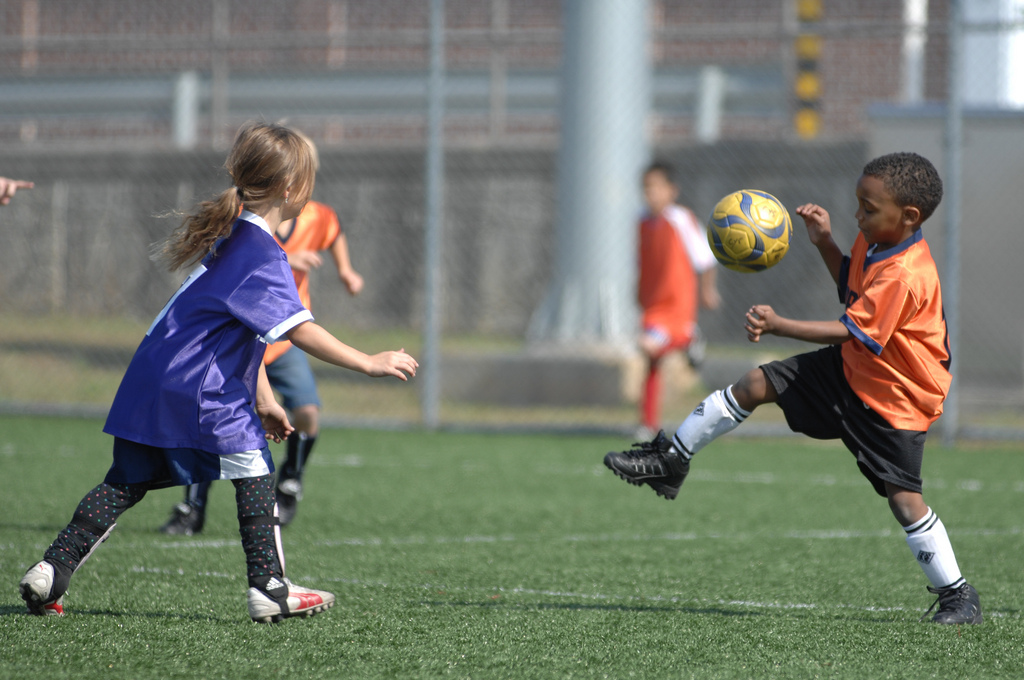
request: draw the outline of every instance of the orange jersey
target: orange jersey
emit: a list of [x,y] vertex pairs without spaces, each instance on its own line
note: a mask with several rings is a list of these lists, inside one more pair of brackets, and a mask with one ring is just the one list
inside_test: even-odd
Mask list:
[[[291,231],[283,239],[279,234],[275,234],[275,238],[284,251],[289,255],[302,251],[321,251],[330,248],[341,233],[340,225],[334,210],[325,204],[309,201],[295,221]],[[307,309],[311,309],[311,302],[308,273],[292,269],[300,300]],[[288,340],[283,340],[267,346],[264,358],[264,364],[270,364],[286,352],[292,345]]]
[[643,324],[645,328],[657,327],[667,333],[673,343],[684,344],[689,341],[698,317],[698,274],[714,266],[715,261],[699,222],[690,210],[678,205],[670,205],[658,215],[647,214],[641,222],[639,229],[639,273],[638,296],[643,312]]
[[896,247],[874,254],[870,253],[867,242],[860,233],[840,275],[840,293],[846,305],[846,312],[840,320],[856,338],[843,344],[842,354],[846,378],[857,395],[896,429],[925,431],[939,416],[951,383],[949,346],[937,269],[921,230]]

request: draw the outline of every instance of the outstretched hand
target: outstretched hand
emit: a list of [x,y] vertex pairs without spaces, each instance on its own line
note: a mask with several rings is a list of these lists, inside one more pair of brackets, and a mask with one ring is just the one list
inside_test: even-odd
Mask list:
[[746,314],[746,320],[745,329],[747,333],[748,340],[752,342],[758,342],[763,334],[772,334],[775,330],[778,316],[770,306],[766,305],[755,305],[750,308]]
[[287,438],[294,430],[288,419],[286,410],[274,400],[265,404],[257,405],[256,410],[266,434],[266,439],[278,443]]
[[0,177],[0,205],[7,206],[16,193],[18,189],[30,189],[34,188],[34,183],[29,181],[9,179],[10,178]]
[[831,238],[830,214],[823,208],[817,204],[809,203],[800,206],[795,209],[796,214],[803,218],[808,234],[810,241],[816,246]]
[[371,377],[393,376],[406,382],[409,377],[414,377],[419,364],[411,355],[407,354],[404,349],[397,351],[386,351],[370,356],[371,364],[368,373]]
[[301,272],[309,272],[320,267],[323,263],[323,259],[318,252],[310,250],[302,250],[288,254],[288,258],[289,266],[294,270]]

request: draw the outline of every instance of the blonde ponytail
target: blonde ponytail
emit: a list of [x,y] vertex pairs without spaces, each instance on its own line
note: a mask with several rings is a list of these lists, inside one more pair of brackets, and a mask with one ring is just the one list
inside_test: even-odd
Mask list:
[[214,249],[219,239],[228,236],[244,202],[255,212],[259,212],[258,206],[280,199],[290,188],[292,200],[304,204],[312,194],[317,166],[315,147],[297,132],[283,126],[250,121],[240,128],[225,164],[234,185],[213,200],[201,203],[197,212],[187,217],[163,245],[160,256],[172,271],[199,261]]
[[196,213],[187,216],[180,225],[165,242],[161,254],[170,271],[174,271],[199,261],[212,251],[218,240],[229,235],[233,224],[240,211],[242,203],[240,192],[236,187],[231,187],[212,200],[202,202]]

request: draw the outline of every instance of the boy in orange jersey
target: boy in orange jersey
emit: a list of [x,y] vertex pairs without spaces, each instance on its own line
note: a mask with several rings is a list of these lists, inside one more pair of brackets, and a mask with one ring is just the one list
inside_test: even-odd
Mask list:
[[[270,384],[280,394],[285,406],[291,414],[295,433],[287,439],[285,460],[278,471],[276,493],[280,523],[283,527],[292,521],[302,496],[302,480],[304,469],[317,439],[319,428],[320,401],[313,373],[305,354],[285,339],[265,348],[264,362]],[[328,250],[334,260],[339,278],[351,295],[355,296],[363,289],[363,277],[352,267],[346,238],[333,208],[310,200],[296,219],[282,222],[273,236],[285,252],[294,277],[300,300],[307,309],[311,309],[309,272],[322,265],[321,251]],[[201,532],[204,526],[210,481],[186,486],[184,501],[174,506],[171,516],[160,530],[166,534],[193,535]]]
[[695,367],[702,359],[704,342],[697,325],[699,305],[709,309],[717,308],[720,300],[717,284],[716,261],[710,249],[703,229],[691,210],[676,203],[678,192],[674,177],[674,168],[665,161],[655,161],[643,173],[643,191],[648,210],[639,224],[639,268],[638,299],[643,311],[642,321],[643,329],[639,344],[648,365],[641,401],[641,416],[644,439],[654,435],[659,425],[661,384],[660,371],[662,359],[673,351],[684,350]]
[[923,500],[920,472],[927,429],[939,416],[951,382],[949,349],[937,270],[920,226],[932,214],[942,198],[942,181],[931,163],[915,153],[894,153],[868,162],[856,186],[858,234],[849,257],[833,241],[828,213],[815,203],[796,208],[838,288],[846,312],[836,321],[799,321],[778,316],[769,305],[754,305],[746,314],[746,333],[753,343],[768,334],[825,344],[827,348],[758,366],[729,387],[709,395],[685,420],[670,441],[663,433],[627,452],[606,454],[605,463],[619,477],[635,485],[649,484],[659,495],[674,499],[689,470],[691,457],[715,438],[735,428],[759,405],[775,402],[782,408],[791,429],[819,439],[841,439],[879,495],[887,498],[890,509],[905,531],[907,545],[930,582],[940,608],[931,620],[941,624],[982,623],[978,592],[963,578],[943,524]]

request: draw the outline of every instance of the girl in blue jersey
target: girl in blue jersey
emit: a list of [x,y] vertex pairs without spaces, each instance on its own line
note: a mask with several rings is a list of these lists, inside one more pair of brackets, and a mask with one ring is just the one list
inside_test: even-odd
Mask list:
[[312,195],[316,166],[310,146],[292,130],[276,125],[249,123],[241,128],[225,165],[235,186],[201,205],[165,243],[163,254],[171,270],[194,266],[185,281],[154,320],[127,369],[103,430],[114,436],[113,463],[103,482],[84,497],[66,528],[20,582],[21,594],[33,615],[63,614],[62,600],[73,574],[110,532],[121,514],[141,500],[149,489],[230,478],[235,486],[240,532],[247,567],[249,616],[255,621],[277,621],[285,617],[314,614],[334,605],[332,593],[299,587],[286,580],[274,492],[273,463],[266,439],[281,440],[293,431],[284,410],[275,400],[262,363],[265,346],[284,338],[319,359],[373,376],[393,376],[405,381],[419,364],[403,350],[367,355],[342,343],[316,324],[299,299],[286,256],[271,236],[282,221],[294,219]]

